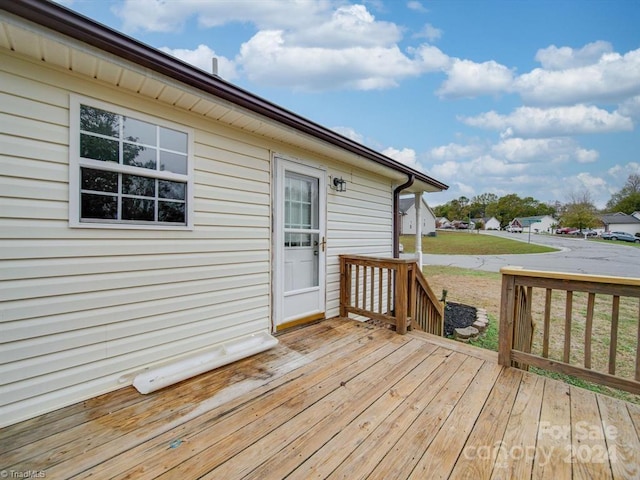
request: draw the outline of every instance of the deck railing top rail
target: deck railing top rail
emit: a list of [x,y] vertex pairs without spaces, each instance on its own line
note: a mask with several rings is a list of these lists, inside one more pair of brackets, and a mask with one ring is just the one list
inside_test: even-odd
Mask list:
[[524,277],[530,277],[561,280],[566,281],[572,281],[605,284],[612,284],[630,286],[636,286],[640,287],[640,278],[634,277],[627,277],[600,275],[583,274],[562,272],[531,270],[516,266],[507,266],[501,268],[500,273],[510,275]]

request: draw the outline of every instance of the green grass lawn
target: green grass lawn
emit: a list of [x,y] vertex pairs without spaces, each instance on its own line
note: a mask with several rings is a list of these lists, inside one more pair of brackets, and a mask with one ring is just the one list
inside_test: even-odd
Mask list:
[[[435,254],[485,255],[520,254],[543,253],[558,251],[552,248],[490,235],[486,235],[464,231],[438,231],[436,237],[422,237],[422,253]],[[415,252],[415,235],[401,235],[400,240],[406,253]]]

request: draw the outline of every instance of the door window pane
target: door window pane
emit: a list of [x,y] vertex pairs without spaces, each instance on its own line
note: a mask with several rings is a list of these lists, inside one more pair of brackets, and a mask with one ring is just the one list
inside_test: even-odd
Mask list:
[[285,228],[308,229],[318,229],[318,224],[317,200],[318,192],[318,179],[314,178],[287,172],[287,176],[285,180]]

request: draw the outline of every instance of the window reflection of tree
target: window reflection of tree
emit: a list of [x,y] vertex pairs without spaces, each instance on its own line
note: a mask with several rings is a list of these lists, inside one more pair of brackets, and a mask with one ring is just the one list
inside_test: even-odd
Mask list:
[[[119,189],[123,196],[121,200],[121,214],[123,220],[151,221],[184,223],[186,216],[186,183],[155,179],[150,177],[82,168],[82,218],[116,219],[117,214],[117,197],[106,193],[117,194]],[[153,170],[157,170],[157,148],[154,131],[157,126],[131,118],[131,127],[126,127],[127,117],[92,107],[80,105],[80,157],[90,159],[111,162]],[[124,131],[135,131],[147,136],[142,140],[156,146],[156,148],[140,145],[140,137],[132,135],[124,135]],[[120,154],[120,146],[122,142],[122,158]]]

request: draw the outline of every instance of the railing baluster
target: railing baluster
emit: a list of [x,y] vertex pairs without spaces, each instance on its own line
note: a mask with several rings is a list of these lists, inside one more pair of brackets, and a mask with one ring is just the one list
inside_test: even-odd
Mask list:
[[571,335],[572,311],[573,305],[573,292],[568,290],[566,294],[565,315],[565,319],[564,332],[565,336],[564,345],[563,361],[568,364],[570,359]]
[[544,320],[543,329],[543,344],[542,355],[545,359],[549,357],[549,351],[550,329],[551,306],[552,296],[553,291],[550,287],[546,289],[545,300]]
[[609,359],[609,372],[611,375],[615,375],[616,367],[616,357],[617,349],[618,331],[619,309],[620,297],[616,295],[613,298],[612,307],[611,330],[610,334],[611,338],[610,340]]
[[370,286],[371,290],[370,309],[371,311],[375,311],[374,307],[375,297],[375,272],[376,268],[375,267],[371,267],[371,271]]
[[355,269],[355,299],[354,306],[357,308],[361,307],[360,306],[359,300],[360,292],[360,265],[356,264]]
[[379,274],[378,293],[378,313],[384,313],[383,306],[383,277],[384,271],[382,267],[381,266],[378,270]]
[[393,272],[390,268],[387,271],[387,314],[391,316],[393,301],[392,303],[393,287]]
[[591,369],[592,340],[592,331],[594,311],[595,301],[595,293],[591,292],[588,296],[587,309],[586,321],[585,328],[585,343],[584,362],[585,368]]
[[638,301],[638,325],[637,334],[636,353],[635,376],[635,380],[640,382],[640,298]]

